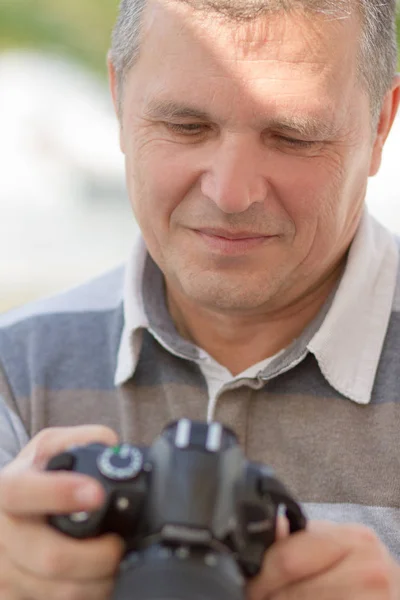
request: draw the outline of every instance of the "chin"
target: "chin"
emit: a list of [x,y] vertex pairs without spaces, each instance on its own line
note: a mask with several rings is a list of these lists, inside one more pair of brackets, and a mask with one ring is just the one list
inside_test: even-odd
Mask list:
[[193,303],[211,310],[241,312],[254,310],[265,304],[272,295],[264,287],[260,290],[261,285],[247,285],[242,279],[238,282],[231,281],[227,282],[225,278],[217,282],[216,277],[206,280],[202,277],[199,277],[195,280],[192,279],[187,282],[181,282],[181,288],[186,296]]

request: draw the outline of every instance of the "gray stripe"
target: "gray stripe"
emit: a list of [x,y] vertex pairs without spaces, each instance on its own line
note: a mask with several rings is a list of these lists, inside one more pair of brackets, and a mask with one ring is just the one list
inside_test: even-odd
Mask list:
[[44,428],[61,426],[66,427],[88,424],[99,424],[112,428],[123,441],[149,446],[168,422],[184,417],[200,420],[204,420],[207,410],[207,396],[205,391],[185,384],[169,384],[165,386],[143,386],[139,388],[130,381],[122,387],[112,391],[96,390],[71,390],[51,391],[35,387],[30,398],[17,398],[16,407],[29,436],[32,437]]
[[[372,506],[398,507],[400,502],[400,463],[397,450],[400,415],[400,404],[387,403],[379,405],[360,406],[346,400],[309,396],[278,396],[244,387],[224,394],[218,400],[214,417],[236,431],[248,458],[269,464],[297,496],[307,502],[363,503]],[[33,435],[43,427],[73,425],[83,423],[101,423],[112,427],[127,441],[149,444],[168,421],[184,417],[205,420],[207,412],[207,390],[191,383],[171,383],[160,385],[136,385],[134,378],[120,389],[114,391],[88,390],[50,391],[36,387],[29,398],[17,398],[17,408],[29,434]]]
[[123,421],[121,414],[122,407],[118,391],[90,390],[73,390],[51,391],[40,388],[35,388],[31,398],[18,398],[18,409],[30,437],[34,436],[43,429],[49,427],[69,427],[93,424],[104,425],[113,429],[119,437],[123,433],[122,429]]
[[22,448],[28,441],[28,436],[21,420],[7,405],[3,397],[0,394],[0,469],[16,456]]
[[248,393],[238,390],[223,395],[218,401],[214,417],[236,430],[250,459],[270,464],[302,501],[312,502],[363,503],[373,506],[399,507],[400,503],[400,463],[398,449],[400,414],[400,403],[360,406],[345,399],[294,395],[267,394],[262,390]]
[[[250,390],[247,386],[222,394],[217,403],[214,418],[228,425],[237,431],[249,457],[272,465],[303,500],[313,502],[364,502],[370,505],[398,506],[400,495],[400,463],[397,452],[400,415],[400,402],[359,406],[337,395],[325,382],[311,355],[293,370],[267,383],[262,390]],[[78,422],[111,422],[111,413],[117,415],[122,409],[117,395],[103,393],[108,389],[112,392],[113,387],[95,388],[96,382],[107,374],[106,383],[112,381],[113,370],[105,358],[104,345],[97,332],[87,355],[87,335],[77,339],[82,340],[82,347],[70,356],[70,346],[64,359],[71,368],[78,385],[68,393],[50,391],[42,386],[33,388],[30,394],[17,397],[19,411],[30,434],[45,426]],[[161,421],[187,416],[193,397],[198,404],[197,418],[206,419],[207,392],[203,376],[193,363],[175,357],[166,352],[147,334],[141,358],[124,403],[124,419],[131,423],[140,423],[140,428],[146,429],[150,422],[148,398],[152,396],[153,413],[160,412]],[[59,381],[64,372],[60,356],[56,354],[53,358],[52,370],[44,372],[43,380],[51,383],[51,375],[54,371]],[[312,394],[292,393],[302,386],[303,377],[307,379]],[[89,360],[99,350],[99,373],[93,365],[97,362]],[[37,351],[31,357],[32,362],[38,360]],[[143,411],[138,422],[136,411]],[[314,383],[321,381],[325,384],[317,387]],[[166,410],[167,406],[174,407],[171,411]]]
[[400,377],[400,355],[399,351],[400,329],[400,313],[393,312],[389,321],[388,328],[383,347],[372,392],[372,403],[380,403],[391,402],[396,403],[400,403],[400,389],[399,385]]
[[21,321],[40,315],[67,313],[75,313],[103,311],[112,309],[119,305],[122,301],[124,268],[120,267],[93,280],[58,295],[34,302],[0,315],[0,328],[12,325]]
[[114,388],[114,377],[123,321],[122,305],[116,310],[106,312],[42,315],[16,324],[0,331],[0,354],[3,367],[15,397],[30,397],[33,387],[37,386],[55,390],[60,389],[99,389],[108,390]]
[[320,520],[327,520],[339,523],[358,523],[366,525],[374,530],[383,542],[397,559],[400,560],[400,508],[373,507],[351,504],[321,504],[309,503],[303,505],[309,518]]

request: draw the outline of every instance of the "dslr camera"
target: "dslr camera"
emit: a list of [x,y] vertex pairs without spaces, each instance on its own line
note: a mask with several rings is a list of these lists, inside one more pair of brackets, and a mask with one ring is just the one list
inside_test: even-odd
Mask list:
[[286,515],[291,533],[305,528],[306,519],[299,505],[267,466],[246,460],[234,432],[217,422],[205,423],[182,419],[168,425],[148,448],[124,444],[112,447],[97,443],[72,448],[52,458],[46,470],[69,470],[92,476],[104,486],[106,497],[103,506],[97,511],[49,516],[49,524],[73,538],[88,538],[111,532],[118,534],[124,539],[126,551],[117,576],[112,600],[243,600],[246,580],[259,573],[265,552],[275,540],[278,514]]

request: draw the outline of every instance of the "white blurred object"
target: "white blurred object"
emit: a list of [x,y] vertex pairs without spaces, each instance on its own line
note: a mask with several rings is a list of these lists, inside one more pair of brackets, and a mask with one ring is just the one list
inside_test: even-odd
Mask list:
[[[84,178],[96,177],[100,187],[118,185],[124,177],[122,156],[119,151],[117,125],[106,87],[85,71],[59,58],[25,52],[13,52],[0,55],[0,123],[1,129],[0,156],[3,160],[2,164],[8,167],[2,175],[1,197],[25,203],[23,192],[28,194],[39,205],[60,205],[60,198],[68,203],[76,197],[77,188],[72,175]],[[54,194],[54,182],[58,187],[58,198]],[[18,171],[20,176],[16,182]]]
[[400,113],[396,118],[383,150],[383,160],[379,171],[376,176],[369,178],[367,194],[367,202],[371,213],[375,215],[383,224],[393,231],[400,234]]
[[125,190],[123,154],[119,150],[118,127],[106,85],[84,70],[59,58],[28,52],[11,52],[0,55],[0,161],[1,166],[0,193],[0,310],[8,305],[57,290],[79,282],[124,260],[129,251],[130,241],[135,225]]

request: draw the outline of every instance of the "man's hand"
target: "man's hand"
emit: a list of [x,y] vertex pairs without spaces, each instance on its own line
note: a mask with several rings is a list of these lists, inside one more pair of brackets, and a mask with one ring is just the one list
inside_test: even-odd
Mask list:
[[266,553],[261,573],[248,586],[247,600],[400,600],[400,567],[382,543],[370,529],[360,525],[340,525],[324,522],[310,522],[306,530],[277,541]]
[[111,595],[115,574],[123,552],[123,542],[117,535],[110,535],[88,540],[75,540],[55,530],[46,523],[45,516],[49,514],[63,514],[77,511],[92,510],[100,506],[104,498],[104,493],[100,484],[91,478],[80,474],[64,472],[44,472],[43,468],[50,457],[63,451],[72,445],[81,445],[93,442],[99,442],[112,445],[118,442],[115,432],[105,427],[96,426],[44,429],[26,446],[16,459],[0,472],[0,600],[107,600]]

